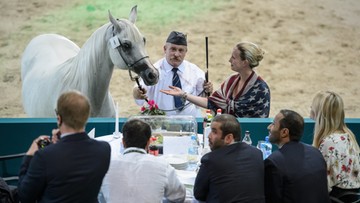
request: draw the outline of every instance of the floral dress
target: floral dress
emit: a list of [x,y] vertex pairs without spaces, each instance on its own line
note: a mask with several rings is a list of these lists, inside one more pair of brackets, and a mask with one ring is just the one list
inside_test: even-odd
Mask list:
[[360,167],[360,152],[355,150],[354,145],[355,143],[350,142],[349,135],[347,134],[342,134],[334,133],[325,138],[321,143],[319,149],[323,155],[327,165],[328,189],[330,193],[333,186],[335,186],[344,189],[353,189],[360,188],[360,173],[359,175]]

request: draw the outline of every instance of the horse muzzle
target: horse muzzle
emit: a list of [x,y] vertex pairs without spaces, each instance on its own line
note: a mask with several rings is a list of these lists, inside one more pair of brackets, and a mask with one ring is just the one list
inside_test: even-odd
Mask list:
[[140,75],[146,85],[151,86],[157,84],[157,83],[159,79],[159,74],[158,70],[154,67],[150,67],[140,73]]

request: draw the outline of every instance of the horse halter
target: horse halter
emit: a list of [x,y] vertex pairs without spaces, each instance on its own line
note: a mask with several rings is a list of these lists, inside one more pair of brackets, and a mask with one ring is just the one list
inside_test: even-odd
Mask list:
[[133,70],[135,65],[136,64],[144,59],[149,58],[149,56],[140,57],[142,58],[136,60],[131,64],[127,61],[125,59],[122,53],[124,52],[121,47],[124,47],[121,41],[116,35],[114,31],[114,25],[112,28],[113,37],[109,40],[114,40],[113,44],[112,44],[114,49],[115,47],[118,50],[119,54],[120,55],[122,59],[128,67],[129,74],[131,81],[135,81],[136,79],[132,77],[131,70]]

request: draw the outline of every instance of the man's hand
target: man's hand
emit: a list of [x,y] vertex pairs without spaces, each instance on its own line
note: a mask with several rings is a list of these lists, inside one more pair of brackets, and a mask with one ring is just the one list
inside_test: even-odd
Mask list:
[[147,93],[146,89],[142,88],[141,89],[136,86],[136,87],[133,88],[133,97],[136,99],[147,99],[147,97],[146,93]]
[[52,132],[51,140],[53,144],[57,143],[60,139],[60,137],[61,133],[59,129],[53,129]]
[[212,85],[211,81],[205,82],[207,81],[204,81],[204,85],[203,85],[205,93],[207,93],[211,94],[213,91],[213,83]]
[[40,136],[33,141],[30,147],[26,153],[26,155],[31,156],[33,156],[38,149],[39,149],[38,144],[40,140],[46,140],[50,141],[50,137],[46,135],[42,135]]

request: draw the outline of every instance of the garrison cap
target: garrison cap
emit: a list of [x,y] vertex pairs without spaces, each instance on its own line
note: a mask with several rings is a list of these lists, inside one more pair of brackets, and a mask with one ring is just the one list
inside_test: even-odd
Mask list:
[[169,35],[166,41],[166,42],[178,45],[182,45],[187,46],[187,42],[186,35],[180,32],[174,31],[172,31]]

